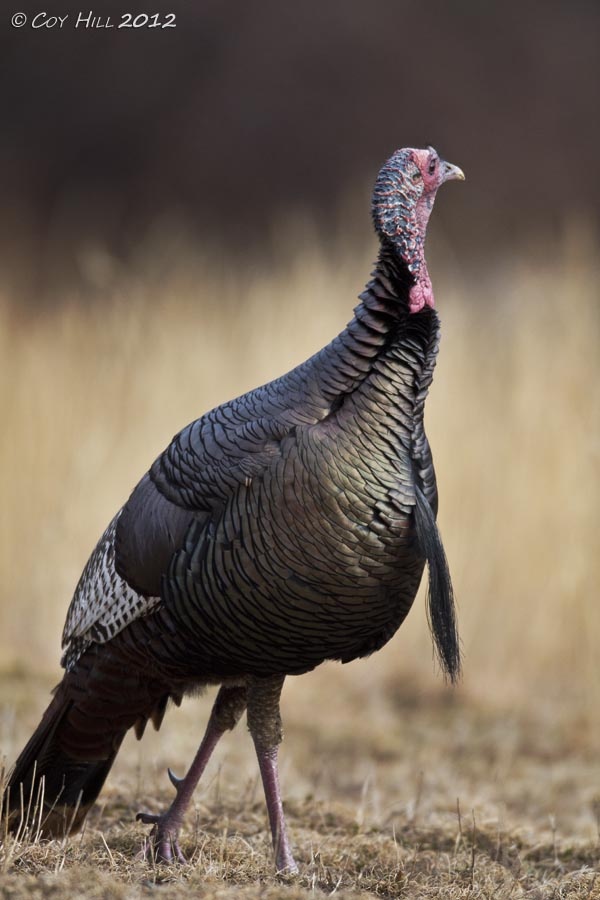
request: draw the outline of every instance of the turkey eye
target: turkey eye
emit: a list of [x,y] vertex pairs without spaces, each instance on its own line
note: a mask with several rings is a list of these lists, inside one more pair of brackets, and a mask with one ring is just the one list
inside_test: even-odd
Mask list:
[[429,174],[432,175],[434,172],[436,167],[437,161],[438,160],[434,160],[430,162],[428,169]]
[[422,176],[419,170],[418,170],[413,173],[412,178],[412,182],[416,182],[420,180]]

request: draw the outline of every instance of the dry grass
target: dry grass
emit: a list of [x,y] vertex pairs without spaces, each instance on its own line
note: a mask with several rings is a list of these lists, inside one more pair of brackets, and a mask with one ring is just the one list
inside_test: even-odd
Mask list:
[[[263,805],[249,740],[227,738],[206,776],[184,834],[184,848],[194,865],[169,872],[135,859],[146,829],[132,822],[136,809],[164,805],[170,795],[164,767],[184,768],[193,754],[211,698],[190,701],[141,745],[129,739],[82,837],[67,842],[6,844],[0,850],[0,892],[7,897],[42,896],[120,897],[179,896],[183,887],[207,897],[298,897],[321,892],[343,896],[551,898],[600,896],[597,795],[600,791],[598,705],[600,698],[598,496],[600,374],[597,248],[589,233],[572,228],[548,260],[536,249],[474,280],[450,258],[433,272],[443,323],[443,346],[426,417],[440,482],[442,526],[457,592],[465,657],[465,682],[454,694],[446,690],[434,671],[422,600],[392,643],[374,658],[345,667],[329,666],[287,684],[282,703],[288,738],[282,756],[291,831],[302,873],[298,879],[276,879],[272,872]],[[370,252],[332,265],[309,243],[304,253],[270,276],[256,270],[243,280],[201,260],[175,275],[157,253],[134,274],[116,273],[98,253],[84,261],[104,298],[93,305],[74,297],[56,312],[25,317],[7,303],[0,309],[0,394],[4,428],[0,450],[0,651],[4,674],[0,682],[0,749],[11,762],[37,721],[57,668],[59,636],[66,606],[83,563],[103,527],[143,471],[179,427],[212,405],[278,374],[322,345],[344,324],[370,265]]]
[[[90,815],[84,833],[68,841],[14,844],[9,838],[0,854],[0,884],[9,897],[71,893],[84,897],[144,895],[152,885],[161,885],[161,896],[178,896],[183,887],[199,889],[204,897],[305,896],[307,892],[346,896],[547,898],[592,896],[600,860],[597,811],[598,744],[582,723],[574,735],[571,720],[493,711],[470,699],[450,696],[442,690],[425,694],[419,685],[382,679],[375,697],[368,685],[368,660],[345,671],[334,666],[290,682],[283,699],[288,738],[282,752],[282,773],[291,836],[302,874],[296,879],[274,876],[264,807],[249,736],[228,736],[208,769],[186,821],[182,845],[191,865],[171,870],[144,862],[138,857],[147,829],[133,821],[137,810],[165,808],[172,793],[165,774],[168,763],[178,772],[188,763],[209,708],[209,696],[170,713],[160,735],[149,735],[141,745],[128,739],[99,804]],[[25,684],[20,676],[5,678],[2,701],[12,705]],[[31,711],[20,715],[14,739],[15,749],[36,721]],[[39,680],[27,683],[38,705],[43,699]]]

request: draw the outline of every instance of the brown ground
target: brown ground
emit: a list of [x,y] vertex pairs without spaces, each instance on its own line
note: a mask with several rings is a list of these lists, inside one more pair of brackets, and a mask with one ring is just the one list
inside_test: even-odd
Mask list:
[[[0,847],[0,894],[9,898],[177,896],[193,891],[201,897],[301,897],[324,894],[420,898],[600,898],[600,723],[598,485],[600,382],[597,251],[594,236],[571,228],[550,261],[536,250],[474,283],[439,244],[431,268],[443,322],[443,347],[426,415],[440,482],[441,523],[459,602],[465,676],[459,690],[445,689],[433,668],[422,595],[397,637],[374,658],[343,667],[332,665],[287,683],[282,700],[286,737],[281,756],[284,795],[300,876],[279,879],[273,873],[265,810],[249,737],[243,725],[218,748],[187,818],[182,843],[190,865],[166,870],[136,858],[148,830],[133,820],[138,809],[163,809],[173,794],[165,773],[168,764],[180,775],[191,760],[208,714],[210,695],[169,712],[160,734],[128,740],[82,835],[64,842],[15,844],[10,838]],[[270,277],[254,271],[242,285],[198,260],[183,276],[167,272],[156,253],[137,275],[108,277],[110,260],[95,258],[97,277],[106,280],[106,302],[87,305],[70,300],[52,315],[24,316],[8,302],[0,305],[0,401],[3,417],[0,455],[0,751],[11,764],[37,722],[57,677],[60,631],[69,598],[90,548],[138,478],[177,428],[211,405],[277,374],[322,345],[347,319],[373,255],[333,265],[311,249]],[[199,293],[220,302],[200,305]]]
[[[250,740],[243,727],[225,739],[205,775],[187,819],[181,843],[190,865],[171,869],[144,862],[138,856],[148,829],[134,822],[136,810],[165,808],[173,795],[166,777],[166,765],[181,773],[190,760],[209,709],[210,697],[190,701],[167,717],[161,733],[139,744],[129,739],[83,834],[69,840],[15,844],[10,837],[0,851],[0,892],[8,898],[73,895],[85,898],[150,896],[159,884],[161,897],[179,897],[184,885],[206,897],[294,897],[336,893],[340,896],[540,898],[600,896],[600,847],[597,791],[600,785],[599,739],[581,719],[487,709],[462,693],[442,689],[426,692],[403,680],[396,684],[376,663],[373,679],[367,673],[368,661],[344,669],[334,666],[290,682],[282,704],[288,735],[282,751],[282,776],[291,836],[300,868],[299,877],[277,877],[273,872],[265,809]],[[27,736],[48,684],[39,678],[10,675],[3,680],[2,696],[3,720],[14,751]]]

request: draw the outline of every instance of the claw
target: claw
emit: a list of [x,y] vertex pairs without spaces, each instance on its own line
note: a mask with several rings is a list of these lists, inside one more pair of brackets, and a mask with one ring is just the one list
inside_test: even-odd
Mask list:
[[157,835],[153,844],[149,842],[147,846],[147,859],[154,858],[157,862],[161,862],[169,864],[176,862],[183,865],[187,865],[187,861],[176,839],[165,837],[158,839]]
[[136,821],[140,821],[145,824],[158,825],[160,818],[158,815],[140,812],[136,816]]
[[141,812],[136,815],[136,821],[153,826],[149,839],[144,841],[144,847],[141,856],[147,861],[153,860],[170,864],[175,861],[181,864],[186,865],[187,861],[179,845],[177,837],[177,830],[173,831],[167,824],[165,815],[150,814]]
[[177,792],[181,784],[185,780],[182,778],[180,778],[174,774],[170,767],[167,770],[169,779]]

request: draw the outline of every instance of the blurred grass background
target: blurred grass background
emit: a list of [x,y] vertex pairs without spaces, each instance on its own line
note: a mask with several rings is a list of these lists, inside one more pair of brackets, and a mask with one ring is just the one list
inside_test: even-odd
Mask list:
[[[0,398],[4,437],[0,445],[0,573],[0,655],[3,665],[57,671],[61,622],[83,565],[103,528],[145,470],[179,428],[209,408],[281,373],[317,350],[345,324],[369,272],[376,248],[374,237],[360,252],[327,254],[308,225],[299,226],[293,248],[283,247],[276,272],[257,265],[243,272],[228,272],[224,260],[198,256],[173,269],[156,247],[140,253],[140,266],[112,279],[100,302],[90,303],[82,296],[67,297],[59,309],[22,312],[5,298],[0,309]],[[440,519],[458,597],[465,662],[464,690],[503,704],[545,704],[552,699],[590,711],[596,708],[600,691],[598,586],[600,581],[598,489],[600,381],[597,237],[588,223],[571,221],[553,248],[531,247],[473,280],[469,260],[453,258],[447,234],[436,234],[434,215],[429,255],[443,328],[441,352],[425,416],[441,489]],[[421,596],[399,635],[374,663],[381,677],[416,677],[426,683],[436,678]],[[86,262],[102,274],[114,264],[98,250]]]

